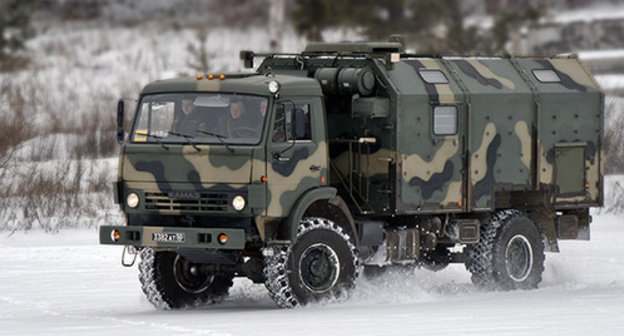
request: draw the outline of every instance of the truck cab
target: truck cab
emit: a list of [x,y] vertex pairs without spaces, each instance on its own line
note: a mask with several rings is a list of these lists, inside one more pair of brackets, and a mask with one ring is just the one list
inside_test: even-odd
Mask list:
[[[224,76],[220,79],[203,78],[157,82],[147,86],[142,92],[131,132],[121,151],[117,196],[131,226],[163,226],[210,227],[221,221],[229,229],[244,229],[246,234],[265,235],[264,225],[255,225],[287,216],[298,197],[288,197],[288,193],[301,194],[308,190],[327,185],[327,156],[326,131],[320,87],[317,81],[304,78],[277,76]],[[235,239],[217,247],[241,246],[245,241]],[[281,85],[275,95],[268,90],[271,83]],[[217,244],[216,238],[210,244]],[[138,202],[128,202],[129,198]]]

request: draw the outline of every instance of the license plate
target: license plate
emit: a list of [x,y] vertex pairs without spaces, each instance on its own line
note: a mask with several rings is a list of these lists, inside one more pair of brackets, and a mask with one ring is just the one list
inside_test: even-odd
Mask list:
[[159,232],[156,232],[152,233],[152,241],[155,242],[164,242],[179,243],[183,243],[185,240],[185,234],[183,233],[171,233]]

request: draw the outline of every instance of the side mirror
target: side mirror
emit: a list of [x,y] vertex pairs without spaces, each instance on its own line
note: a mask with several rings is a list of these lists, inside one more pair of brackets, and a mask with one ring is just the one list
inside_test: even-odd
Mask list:
[[119,100],[117,108],[117,140],[121,145],[123,142],[125,137],[124,124],[124,102],[123,100]]

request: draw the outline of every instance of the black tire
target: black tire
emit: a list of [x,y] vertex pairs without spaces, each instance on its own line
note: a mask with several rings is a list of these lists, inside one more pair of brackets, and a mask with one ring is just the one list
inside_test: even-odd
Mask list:
[[544,247],[541,235],[535,224],[522,212],[515,210],[504,210],[496,213],[492,216],[488,225],[482,228],[479,243],[469,247],[467,253],[466,269],[472,273],[472,282],[480,288],[489,289],[511,290],[516,289],[535,289],[541,281],[544,268]]
[[192,263],[180,255],[173,252],[156,252],[151,248],[144,248],[141,252],[141,261],[139,265],[139,278],[142,285],[142,289],[148,299],[156,308],[165,310],[204,306],[210,304],[221,302],[232,285],[233,276],[226,274],[215,274],[201,270],[201,265]]
[[359,273],[360,264],[357,252],[348,235],[343,233],[342,229],[330,220],[322,218],[305,218],[299,223],[296,243],[290,247],[285,246],[273,248],[273,255],[265,257],[265,284],[271,297],[280,308],[292,308],[325,299],[343,297],[347,291],[353,288]]

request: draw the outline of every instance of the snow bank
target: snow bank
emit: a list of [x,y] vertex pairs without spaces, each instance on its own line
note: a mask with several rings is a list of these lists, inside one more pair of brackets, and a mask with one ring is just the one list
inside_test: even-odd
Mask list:
[[349,300],[314,305],[292,310],[277,309],[262,284],[253,284],[247,279],[237,279],[224,303],[203,309],[183,311],[157,311],[145,298],[137,278],[137,268],[123,268],[119,263],[121,248],[97,245],[97,230],[67,230],[61,235],[52,235],[39,232],[18,232],[10,236],[0,234],[0,260],[5,261],[0,278],[0,323],[4,335],[100,335],[141,333],[153,335],[187,334],[192,335],[391,335],[554,335],[620,335],[624,318],[624,246],[624,224],[619,216],[601,214],[594,218],[591,241],[561,241],[559,254],[547,254],[544,279],[538,290],[503,292],[481,292],[471,284],[469,274],[462,265],[452,265],[437,273],[417,269],[392,271],[372,280],[361,278]]

